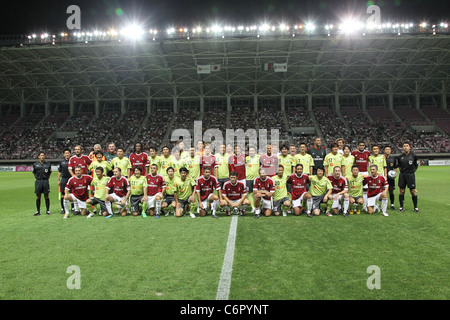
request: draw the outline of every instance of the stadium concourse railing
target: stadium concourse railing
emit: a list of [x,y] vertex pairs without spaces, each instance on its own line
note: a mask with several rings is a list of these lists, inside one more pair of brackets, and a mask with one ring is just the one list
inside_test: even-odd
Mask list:
[[[0,160],[0,172],[30,172],[32,164],[39,159],[22,159],[20,160]],[[450,165],[450,153],[421,153],[417,155],[420,161],[420,165],[426,165],[424,166],[433,165],[440,165],[438,166],[446,165],[444,166]],[[52,171],[56,173],[58,168],[58,165],[62,158],[60,159],[46,159],[46,161],[50,162],[52,166]],[[396,156],[400,154],[392,154]]]

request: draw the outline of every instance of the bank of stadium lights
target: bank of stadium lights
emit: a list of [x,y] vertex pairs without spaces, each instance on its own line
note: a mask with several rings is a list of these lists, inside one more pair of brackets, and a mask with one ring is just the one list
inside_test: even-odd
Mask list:
[[404,33],[429,33],[435,35],[440,32],[448,33],[448,22],[444,21],[437,23],[431,23],[428,21],[423,21],[419,23],[407,22],[397,22],[387,21],[379,25],[367,24],[361,22],[356,19],[351,19],[335,24],[329,23],[322,25],[309,21],[303,24],[293,24],[282,22],[276,24],[264,22],[257,24],[241,24],[237,25],[225,24],[211,24],[208,26],[194,26],[170,27],[165,30],[158,30],[158,28],[146,29],[137,24],[131,24],[121,29],[112,28],[107,31],[98,29],[90,30],[79,30],[67,31],[54,34],[49,32],[33,33],[27,36],[28,44],[39,43],[76,42],[99,41],[107,41],[138,40],[148,38],[154,40],[168,38],[172,38],[189,39],[196,36],[203,37],[254,36],[259,37],[269,35],[291,35],[294,37],[297,35],[325,35],[329,36],[342,34],[367,36],[365,34],[395,34],[400,35]]

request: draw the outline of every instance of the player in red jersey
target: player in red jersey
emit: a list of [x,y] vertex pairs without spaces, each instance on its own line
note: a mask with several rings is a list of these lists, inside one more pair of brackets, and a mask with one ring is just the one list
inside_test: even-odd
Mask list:
[[[211,175],[211,168],[206,166],[203,170],[203,174],[196,181],[196,186],[195,188],[197,196],[198,204],[197,212],[202,216],[206,216],[206,211],[208,207],[208,203],[211,203],[212,218],[218,218],[216,211],[219,205],[223,206],[227,204],[222,200],[222,195],[219,182],[218,182],[217,178]],[[214,194],[214,190],[218,190],[218,195]]]
[[[157,173],[159,169],[157,164],[153,163],[150,167],[150,173],[146,175],[147,183],[147,197],[144,197],[142,201],[144,202],[147,201],[149,213],[153,216],[159,217],[161,210],[161,202],[164,196],[165,192],[165,187],[166,189],[164,178],[163,176]],[[145,213],[143,213],[142,216],[147,217]]]
[[375,205],[377,200],[378,201],[381,199],[382,214],[385,216],[388,216],[387,209],[388,199],[387,192],[388,194],[389,185],[387,180],[383,175],[378,175],[377,171],[378,169],[377,165],[370,165],[370,176],[364,178],[364,184],[367,184],[368,188],[368,195],[367,193],[368,198],[367,211],[369,214],[373,214]]
[[244,183],[246,186],[246,166],[245,155],[242,151],[241,147],[237,145],[234,149],[234,154],[230,156],[228,160],[229,172],[230,172],[234,171],[238,173],[238,178],[237,176],[238,181]]
[[266,154],[262,154],[260,157],[260,168],[262,168],[266,170],[267,176],[272,177],[276,175],[277,174],[278,162],[278,156],[273,154],[272,153],[272,147],[270,144],[266,146]]
[[[368,176],[369,174],[368,172],[369,162],[370,151],[366,150],[366,146],[364,141],[359,141],[358,144],[357,150],[355,150],[351,153],[355,158],[355,164],[359,166],[358,167],[360,172],[359,173],[365,175],[363,176]],[[367,210],[367,186],[365,185],[364,184],[363,188],[364,210]]]
[[[120,211],[122,216],[126,216],[128,211],[127,205],[128,201],[131,191],[130,184],[127,178],[122,175],[122,170],[118,167],[113,168],[113,175],[110,179],[106,186],[106,191],[105,204],[109,215],[105,218],[109,218],[113,217],[112,206],[111,202],[114,202]],[[107,193],[112,191],[112,193]]]
[[89,187],[93,179],[91,176],[82,173],[82,166],[75,166],[74,169],[75,175],[69,179],[65,187],[64,204],[65,213],[63,218],[66,219],[69,217],[69,211],[71,207],[70,202],[76,203],[77,207],[81,209],[81,214],[85,216],[88,212],[86,205],[86,201],[89,197]]
[[255,178],[253,186],[253,191],[255,202],[255,218],[259,218],[261,210],[262,208],[265,216],[270,216],[272,212],[273,204],[273,195],[275,191],[274,181],[269,177],[268,177],[265,169],[260,168],[259,173],[259,177]]
[[202,154],[201,158],[201,162],[200,160],[201,167],[201,171],[200,175],[203,175],[203,169],[207,167],[211,168],[212,172],[211,171],[211,175],[217,177],[217,172],[218,164],[215,156],[211,152],[211,145],[209,144],[205,144],[203,156]]
[[340,202],[343,201],[343,216],[346,217],[348,216],[349,201],[348,186],[348,182],[346,178],[341,175],[341,167],[336,165],[333,169],[333,173],[327,177],[330,181],[333,188],[330,197],[328,201],[327,211],[326,212],[327,216],[332,216],[332,214],[338,214],[341,205]]
[[294,210],[294,214],[298,216],[301,213],[303,200],[307,201],[308,210],[307,211],[310,215],[312,204],[312,196],[307,190],[307,185],[310,184],[309,176],[303,173],[303,165],[299,163],[295,167],[295,173],[290,175],[287,179],[286,183],[291,185],[292,206]]
[[226,202],[227,211],[227,215],[230,215],[230,208],[236,213],[239,209],[242,216],[243,216],[248,205],[250,205],[250,201],[247,198],[247,193],[246,186],[241,182],[237,181],[238,172],[232,171],[229,176],[230,180],[226,181],[223,186],[222,191],[222,197],[225,204]]
[[143,148],[141,143],[136,143],[134,147],[134,152],[130,154],[129,159],[131,163],[132,167],[131,172],[134,172],[134,168],[139,166],[142,170],[142,175],[146,176],[148,169],[147,171],[149,164],[149,159],[147,153],[143,152]]
[[75,176],[74,169],[76,166],[80,166],[82,169],[82,174],[84,174],[88,175],[89,173],[88,168],[92,161],[88,156],[82,154],[82,146],[78,145],[74,147],[74,153],[76,154],[69,159],[68,169],[71,176]]

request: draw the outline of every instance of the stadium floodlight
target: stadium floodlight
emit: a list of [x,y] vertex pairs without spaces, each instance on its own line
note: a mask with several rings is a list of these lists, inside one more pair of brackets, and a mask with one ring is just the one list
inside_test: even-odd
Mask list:
[[237,27],[238,31],[243,31],[244,30],[244,26],[241,25]]
[[171,27],[167,29],[167,34],[171,35],[172,34],[175,32],[175,28]]
[[259,31],[264,31],[262,32],[269,30],[269,25],[267,24],[263,24],[259,27]]
[[305,24],[305,29],[309,31],[314,31],[316,27],[313,23],[312,23],[309,22]]
[[120,33],[124,36],[128,38],[133,40],[137,40],[141,38],[144,34],[145,33],[142,27],[136,24],[130,24],[122,29]]
[[356,20],[351,18],[350,18],[343,21],[342,22],[339,27],[339,28],[343,33],[350,34],[362,29],[362,24]]

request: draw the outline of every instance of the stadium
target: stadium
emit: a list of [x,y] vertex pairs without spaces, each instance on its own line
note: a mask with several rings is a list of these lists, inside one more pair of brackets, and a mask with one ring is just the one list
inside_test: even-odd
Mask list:
[[[449,62],[450,33],[447,21],[392,21],[374,25],[351,21],[344,23],[293,21],[281,23],[176,25],[162,28],[133,25],[106,29],[56,30],[0,37],[0,138],[0,187],[4,195],[0,229],[5,236],[2,257],[0,300],[7,300],[190,300],[263,300],[272,305],[278,300],[444,300],[450,297],[448,278],[448,167],[450,159]],[[194,137],[199,122],[202,134],[209,129],[230,130],[279,130],[278,146],[298,146],[302,141],[310,148],[318,136],[328,153],[337,139],[343,138],[353,152],[362,140],[370,152],[373,145],[390,146],[395,157],[401,155],[406,140],[421,163],[416,175],[420,212],[414,214],[409,191],[405,194],[405,212],[390,211],[386,219],[380,213],[329,217],[322,215],[307,220],[305,214],[255,219],[250,214],[228,217],[222,213],[220,219],[163,217],[159,220],[130,216],[106,220],[95,216],[89,221],[77,214],[64,222],[60,215],[60,196],[56,179],[64,149],[80,145],[87,156],[98,143],[105,153],[112,142],[129,156],[139,142],[147,154],[152,146],[160,156],[164,146],[175,147],[179,137],[173,135],[174,130],[184,129]],[[50,182],[51,216],[35,217],[34,177],[30,171],[42,151],[52,167]],[[73,265],[81,274],[82,288],[69,286]],[[373,266],[381,275],[381,289],[370,285]],[[395,204],[398,209],[398,186],[395,190]],[[332,277],[330,270],[341,271]],[[249,139],[244,150],[248,155]],[[156,276],[147,270],[158,270]]]

